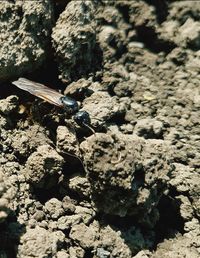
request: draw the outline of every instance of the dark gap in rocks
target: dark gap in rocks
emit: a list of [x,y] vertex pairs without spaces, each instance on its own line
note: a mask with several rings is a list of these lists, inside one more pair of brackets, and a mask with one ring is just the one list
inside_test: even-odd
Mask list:
[[127,49],[128,48],[124,45],[123,45],[119,47],[116,52],[115,56],[118,61],[124,54],[128,52]]
[[136,226],[137,222],[137,221],[134,216],[129,216],[121,217],[116,215],[106,214],[105,212],[99,211],[98,212],[95,218],[95,219],[99,221],[102,227],[108,225],[125,230],[132,226]]
[[189,165],[188,162],[189,162],[188,158],[182,155],[183,156],[179,155],[181,156],[176,156],[174,157],[174,161],[175,163],[179,163],[183,165],[188,166]]
[[150,5],[153,5],[154,6],[156,10],[157,20],[160,25],[164,20],[165,22],[167,15],[168,17],[169,12],[168,11],[168,1],[164,0],[145,0],[146,3]]
[[116,38],[112,38],[109,43],[110,46],[116,50],[116,52],[114,56],[117,60],[121,58],[124,53],[127,53],[127,47],[124,45],[122,45],[118,46],[118,44],[116,40]]
[[70,0],[54,0],[56,1],[52,1],[54,6],[54,12],[55,20],[57,21],[60,15],[65,9],[69,1]]
[[12,258],[17,256],[17,247],[20,241],[21,236],[25,233],[25,226],[16,221],[16,217],[11,215],[11,217],[9,214],[9,216],[4,223],[1,223],[0,228],[0,257],[3,257]]
[[47,201],[51,199],[52,198],[57,198],[58,200],[62,200],[62,198],[59,192],[59,188],[58,185],[56,185],[53,187],[48,189],[40,188],[34,188],[32,191],[35,197],[37,198],[34,198],[40,202],[40,203],[44,205],[46,202]]
[[119,11],[122,15],[124,19],[125,22],[128,23],[129,23],[130,18],[129,15],[129,6],[124,3],[119,1],[119,3],[117,3],[117,7]]
[[102,215],[102,222],[110,225],[111,226],[115,227],[121,230],[128,230],[130,227],[135,226],[139,226],[139,224],[137,222],[137,218],[133,216],[128,216],[122,217],[115,215],[108,215],[104,214],[106,215]]
[[135,166],[134,179],[132,183],[133,183],[132,187],[133,187],[133,190],[135,190],[134,188],[135,188],[134,186],[136,185],[138,187],[143,185],[145,181],[145,172],[142,164],[136,164]]
[[157,35],[153,28],[149,28],[142,26],[140,26],[136,28],[139,41],[143,42],[148,49],[155,53],[163,52],[167,54],[169,53],[176,47],[175,44],[169,41],[165,41],[160,39],[158,39]]
[[83,174],[85,173],[85,169],[83,164],[83,160],[82,162],[81,158],[75,156],[75,155],[68,153],[61,154],[63,153],[61,151],[60,155],[62,155],[65,159],[66,160],[65,164],[63,168],[63,174],[67,176],[69,176],[70,175],[78,172],[78,174]]
[[114,89],[118,83],[119,82],[112,82],[111,84],[107,85],[107,90],[109,94],[111,97],[116,96],[116,92],[115,94]]
[[160,200],[157,207],[159,211],[160,217],[160,218],[155,227],[156,236],[156,240],[157,244],[164,241],[164,239],[174,238],[176,234],[179,233],[183,234],[184,232],[184,222],[180,215],[180,213],[179,209],[180,209],[178,201],[172,197],[176,195],[172,191],[167,195],[163,195]]
[[15,151],[17,152],[14,152],[14,156],[15,156],[17,161],[20,165],[24,165],[26,163],[27,159],[31,153],[30,151],[30,153],[26,153],[26,156],[22,155],[19,151]]
[[127,124],[127,123],[124,118],[125,116],[125,114],[123,113],[117,113],[113,115],[112,118],[111,117],[108,121],[107,119],[107,124],[114,124],[120,126],[126,124]]
[[[87,249],[86,251],[85,249],[85,253],[83,257],[84,258],[93,258],[94,257],[94,253],[92,252],[92,248],[91,250]],[[104,256],[102,257],[103,258],[104,258]],[[106,258],[107,257],[105,257],[105,258]]]
[[6,120],[6,126],[3,128],[6,130],[12,130],[16,128],[16,125],[18,121],[17,121],[19,118],[20,117],[16,114],[7,114],[9,115],[1,114],[0,112],[0,116]]
[[2,82],[0,85],[1,91],[0,99],[2,99],[6,98],[11,95],[17,95],[17,96],[21,95],[22,91],[23,93],[25,92],[19,89],[15,86],[10,83],[12,82],[4,81],[6,82]]
[[34,72],[34,74],[31,74],[31,77],[28,77],[32,80],[43,84],[58,91],[59,89],[63,91],[66,87],[67,86],[63,84],[61,80],[57,79],[59,78],[59,72],[57,63],[54,59],[53,54],[53,49],[51,49],[51,52],[49,56],[43,65],[39,69]]

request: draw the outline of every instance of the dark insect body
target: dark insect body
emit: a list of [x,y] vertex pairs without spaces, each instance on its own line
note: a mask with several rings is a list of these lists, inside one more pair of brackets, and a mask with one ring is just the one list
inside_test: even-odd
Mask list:
[[25,78],[20,78],[16,81],[13,81],[12,84],[13,84],[19,88],[28,92],[35,96],[36,96],[56,106],[64,108],[67,114],[72,116],[75,122],[80,126],[85,126],[90,128],[90,126],[89,126],[91,122],[88,112],[84,111],[79,111],[79,107],[77,101],[58,92],[42,84],[34,82]]

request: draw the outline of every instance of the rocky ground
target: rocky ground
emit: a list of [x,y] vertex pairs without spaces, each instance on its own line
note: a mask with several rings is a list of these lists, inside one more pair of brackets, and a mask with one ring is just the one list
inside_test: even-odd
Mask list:
[[[48,258],[155,258],[166,257],[181,258],[200,257],[200,174],[200,124],[200,1],[143,1],[129,0],[73,1],[20,1],[0,1],[0,151],[0,258]],[[10,83],[19,77],[25,77],[61,91],[79,101],[82,109],[90,113],[92,127],[95,132],[75,124],[71,118],[67,118],[64,111],[38,99]]]

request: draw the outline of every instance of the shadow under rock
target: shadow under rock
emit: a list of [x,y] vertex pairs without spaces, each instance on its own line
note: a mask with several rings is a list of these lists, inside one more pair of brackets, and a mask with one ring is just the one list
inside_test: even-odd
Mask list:
[[0,257],[13,258],[15,258],[17,255],[17,251],[21,236],[26,232],[25,227],[25,225],[23,225],[18,222],[17,222],[16,218],[13,213],[13,211],[10,211],[10,214],[6,221],[2,222],[0,225]]

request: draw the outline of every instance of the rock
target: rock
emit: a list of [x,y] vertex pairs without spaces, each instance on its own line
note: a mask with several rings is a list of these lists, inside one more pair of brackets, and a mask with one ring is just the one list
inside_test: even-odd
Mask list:
[[38,147],[36,151],[30,155],[26,163],[26,167],[24,172],[27,179],[29,183],[33,184],[36,187],[43,188],[43,187],[47,189],[57,184],[59,175],[61,175],[64,162],[64,160],[53,148],[48,145],[43,145]]
[[88,225],[94,218],[96,214],[92,209],[80,206],[76,206],[75,214],[76,214],[80,215],[84,224]]
[[60,245],[64,244],[65,235],[60,231],[52,232],[50,232],[42,228],[38,227],[37,227],[33,229],[27,229],[26,233],[20,238],[20,244],[18,247],[18,252],[17,257],[23,258],[40,257],[46,257],[51,256],[51,257],[55,256],[57,252],[60,247]]
[[75,207],[75,202],[73,202],[73,201],[70,197],[66,196],[65,196],[62,201],[62,206],[66,214],[73,214],[76,208]]
[[87,111],[90,114],[92,123],[93,125],[102,124],[106,121],[113,118],[115,116],[123,116],[121,115],[125,113],[125,105],[123,104],[118,103],[117,99],[115,97],[111,97],[107,92],[102,92],[98,91],[100,92],[95,92],[89,97],[84,100],[83,105],[83,109]]
[[62,251],[58,251],[57,254],[57,258],[70,258],[69,254],[66,254],[68,253],[64,250],[60,250]]
[[58,152],[62,152],[66,154],[77,156],[79,157],[80,155],[79,145],[75,132],[71,129],[65,126],[58,126],[57,131],[57,140],[56,145]]
[[38,211],[37,210],[33,216],[33,217],[37,222],[38,220],[38,222],[43,220],[45,216],[45,213],[43,211],[39,210]]
[[182,45],[184,44],[185,46],[194,48],[199,49],[200,47],[200,22],[196,21],[195,22],[192,18],[188,18],[184,24],[178,29],[177,41],[181,42],[181,46]]
[[73,79],[78,79],[82,76],[86,75],[94,69],[95,65],[95,59],[96,35],[95,31],[96,25],[94,18],[95,11],[94,9],[94,5],[92,1],[83,1],[79,2],[75,1],[71,1],[66,7],[66,8],[57,21],[56,25],[53,29],[52,37],[53,45],[56,55],[56,59],[57,59],[62,80],[69,81]]
[[37,125],[33,125],[23,130],[17,130],[12,133],[12,140],[11,145],[15,154],[18,156],[25,158],[28,158],[28,156],[40,146],[42,145],[49,144],[51,143],[50,139],[49,139],[45,133],[45,132],[41,126]]
[[19,103],[18,102],[18,97],[14,95],[12,95],[10,96],[5,99],[1,99],[0,102],[0,112],[5,115],[7,116],[17,112],[18,107]]
[[[109,251],[110,255],[108,257],[116,257],[122,258],[127,257],[131,257],[132,253],[130,248],[129,247],[125,242],[122,236],[121,235],[120,231],[116,231],[109,226],[105,226],[100,232],[100,236],[97,245],[103,249],[104,253],[106,252],[108,253]],[[102,252],[99,251],[98,246],[97,248],[97,252],[101,254]]]
[[89,227],[82,223],[81,224],[75,225],[72,228],[69,235],[70,238],[73,239],[74,242],[78,244],[84,249],[88,249],[93,247],[95,242],[95,240],[97,237],[97,229],[91,225]]
[[0,42],[1,46],[0,53],[1,58],[0,63],[0,81],[19,76],[24,73],[27,73],[36,69],[43,63],[47,56],[46,48],[49,46],[51,29],[53,24],[53,9],[49,0],[37,2],[28,1],[22,2],[19,1],[15,2],[1,1],[0,6]]
[[186,221],[190,221],[192,219],[193,215],[193,210],[192,205],[188,197],[181,195],[180,195],[176,197],[176,201],[177,199],[180,206],[180,214],[182,218]]
[[63,216],[58,219],[57,224],[58,229],[63,230],[67,230],[74,226],[75,225],[80,223],[82,219],[81,216],[82,215],[65,215],[67,216]]
[[44,211],[46,212],[47,216],[49,216],[53,219],[57,219],[63,215],[64,214],[64,210],[62,206],[62,202],[55,198],[52,198],[46,202],[44,206]]
[[132,257],[132,255],[136,254],[139,250],[144,249],[148,249],[152,247],[153,245],[154,237],[151,231],[147,231],[143,235],[140,229],[136,227],[130,227],[129,229],[125,230],[126,229],[121,230],[115,227],[112,227],[108,225],[100,229],[98,241],[96,241],[96,245],[97,247],[96,249],[98,253],[99,249],[100,248],[101,248],[106,252],[110,252],[110,256],[107,257],[117,257],[121,258],[128,257]]
[[139,136],[141,136],[145,138],[146,139],[158,139],[162,138],[163,132],[163,122],[162,122],[155,119],[148,118],[144,119],[138,120],[136,126],[135,124],[134,132]]
[[200,45],[200,41],[199,38],[200,32],[199,25],[200,25],[199,21],[197,21],[193,20],[190,16],[183,24],[183,22],[179,23],[177,19],[175,20],[171,20],[163,22],[162,27],[158,29],[159,35],[160,33],[160,38],[167,40],[179,47],[185,48],[189,48],[194,49],[192,48],[198,49]]
[[69,252],[70,258],[84,258],[85,254],[85,252],[83,248],[75,246],[73,248],[73,246],[69,248]]
[[82,176],[74,176],[69,179],[69,189],[73,191],[74,191],[79,194],[79,196],[89,197],[90,195],[90,184],[87,178]]
[[166,258],[170,256],[171,257],[184,257],[182,256],[189,257],[199,258],[199,253],[196,248],[191,246],[192,243],[191,240],[186,237],[178,236],[177,235],[176,239],[164,240],[164,242],[160,244],[157,250],[158,251],[155,251],[151,257],[154,258],[159,258],[161,257]]
[[[0,224],[5,222],[11,212],[12,211],[13,211],[15,207],[14,208],[13,202],[17,194],[18,187],[13,184],[15,182],[12,182],[12,178],[7,175],[6,176],[6,171],[3,170],[5,169],[0,168]],[[16,181],[15,183],[17,183]]]
[[133,135],[113,134],[106,134],[99,133],[88,138],[80,145],[84,155],[84,160],[88,179],[91,183],[92,199],[95,203],[98,209],[106,213],[121,216],[121,217],[133,214],[139,214],[140,217],[145,216],[148,210],[148,215],[162,195],[169,179],[168,177],[173,169],[173,167],[170,163],[170,149],[166,142],[159,140],[150,140],[146,141]]

